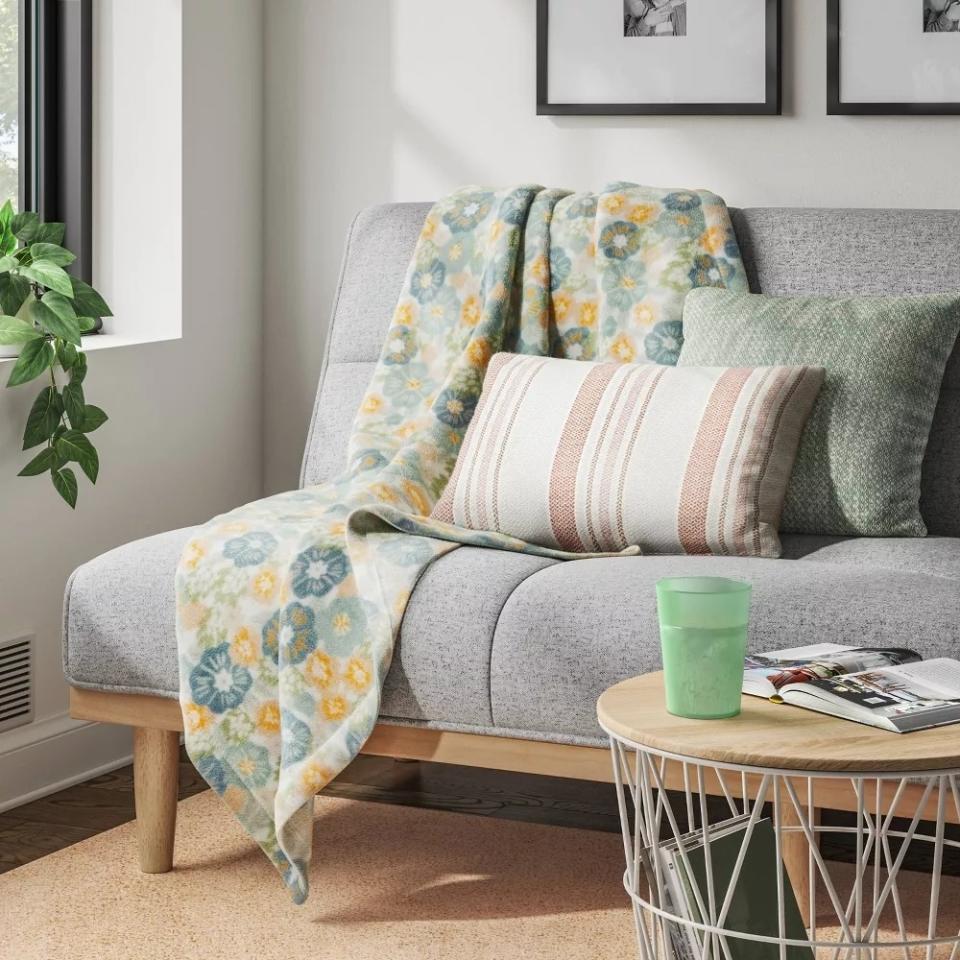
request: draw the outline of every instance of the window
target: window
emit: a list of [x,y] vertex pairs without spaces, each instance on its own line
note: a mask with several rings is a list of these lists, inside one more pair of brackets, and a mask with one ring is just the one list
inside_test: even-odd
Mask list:
[[19,200],[19,77],[19,42],[20,36],[18,0],[0,0],[0,206],[9,198],[17,207]]
[[92,30],[92,0],[0,0],[0,204],[10,197],[18,210],[35,210],[46,220],[63,221],[66,225],[65,243],[78,257],[69,270],[89,282],[91,278],[92,79],[91,58]]

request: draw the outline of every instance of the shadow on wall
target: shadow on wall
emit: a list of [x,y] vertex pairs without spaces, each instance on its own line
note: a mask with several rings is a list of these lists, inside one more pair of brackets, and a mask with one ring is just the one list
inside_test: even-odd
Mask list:
[[411,151],[438,182],[457,184],[469,180],[478,163],[403,106],[398,96],[400,74],[430,73],[429,48],[406,49],[399,63],[392,35],[398,7],[390,0],[367,0],[362,4],[347,4],[326,0],[288,0],[267,9],[266,75],[266,275],[264,312],[265,432],[265,492],[269,494],[296,487],[346,233],[359,208],[389,200],[396,195],[395,163],[399,152]]
[[[372,198],[390,196],[394,106],[391,99],[390,3],[386,0],[367,0],[361,5],[312,0],[288,0],[268,7],[266,19],[266,202],[265,215],[266,249],[264,305],[265,490],[268,494],[295,487],[320,365],[327,324],[346,231],[356,206],[354,182],[361,180]],[[344,150],[343,137],[355,137],[365,145],[363,150]]]

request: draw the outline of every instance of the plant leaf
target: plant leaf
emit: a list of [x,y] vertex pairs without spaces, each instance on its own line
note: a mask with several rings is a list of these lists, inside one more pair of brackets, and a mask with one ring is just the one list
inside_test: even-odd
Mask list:
[[80,328],[81,333],[86,333],[92,331],[96,326],[99,318],[82,316],[77,318]]
[[76,359],[70,370],[70,383],[82,383],[85,378],[87,371],[87,360],[85,354],[79,352]]
[[63,499],[73,508],[75,508],[78,491],[78,487],[76,477],[73,471],[68,466],[62,469],[53,471],[52,476],[53,483],[56,489]]
[[56,244],[45,242],[35,242],[30,247],[30,254],[34,261],[44,260],[60,266],[66,266],[76,261],[76,256],[68,250]]
[[16,238],[13,234],[8,225],[0,231],[0,254],[6,255],[10,255],[16,250],[17,242]]
[[79,278],[71,277],[71,282],[73,289],[73,299],[77,314],[81,316],[87,316],[99,318],[113,315],[109,307],[101,295],[91,286]]
[[48,260],[36,260],[29,265],[20,267],[20,274],[28,279],[40,284],[62,294],[67,297],[73,298],[73,288],[68,274],[58,265]]
[[53,467],[54,461],[54,456],[52,448],[47,447],[31,459],[28,463],[17,475],[23,477],[35,476],[45,472]]
[[9,225],[14,215],[12,201],[8,198],[7,200],[0,209],[0,227],[6,229]]
[[46,331],[75,345],[81,345],[79,324],[75,317],[68,319],[62,317],[50,307],[46,301],[47,293],[42,301],[35,300],[28,306],[28,312],[31,319]]
[[0,273],[0,308],[6,315],[16,315],[30,295],[30,286],[27,280],[18,275]]
[[42,338],[38,338],[25,344],[7,382],[8,387],[16,386],[34,379],[46,370],[54,360],[54,351],[49,342]]
[[39,216],[35,212],[29,211],[24,211],[13,216],[10,224],[12,233],[25,244],[33,243],[37,238],[41,223]]
[[79,323],[71,300],[61,294],[54,291],[48,291],[42,298],[42,302],[62,319],[69,322],[77,321],[77,328],[79,331]]
[[19,318],[11,316],[0,316],[0,343],[5,345],[26,343],[43,336],[33,324]]
[[97,429],[108,420],[108,416],[102,409],[95,405],[87,404],[84,410],[84,414],[81,428],[84,433],[90,433]]
[[81,430],[84,418],[85,404],[82,385],[78,383],[71,383],[63,388],[63,405],[72,427],[76,430]]
[[58,339],[56,349],[57,361],[64,370],[68,371],[76,361],[78,354],[76,346]]
[[13,256],[5,254],[0,258],[0,272],[4,273],[8,273],[9,271],[18,267],[18,262]]
[[99,468],[99,458],[96,450],[86,436],[78,430],[73,429],[67,431],[54,442],[54,451],[66,461],[76,461],[91,481],[95,484]]
[[48,386],[42,390],[35,400],[28,416],[23,441],[23,450],[27,450],[49,440],[60,421],[61,407],[59,395],[53,386]]
[[65,224],[58,222],[49,222],[40,224],[34,242],[48,243],[60,246],[62,246],[65,233]]

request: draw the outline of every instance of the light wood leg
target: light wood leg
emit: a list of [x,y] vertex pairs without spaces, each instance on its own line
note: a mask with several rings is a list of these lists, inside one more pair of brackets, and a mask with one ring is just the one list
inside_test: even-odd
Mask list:
[[163,873],[172,870],[178,789],[179,737],[175,731],[139,727],[134,729],[134,785],[140,870],[145,873]]
[[[784,834],[781,845],[781,853],[786,870],[795,894],[800,913],[805,923],[809,923],[810,909],[810,897],[816,892],[811,890],[809,870],[809,845],[805,834],[799,831]],[[780,816],[783,826],[799,826],[800,822],[796,810],[787,796],[781,794]],[[813,824],[820,824],[820,809],[814,808]],[[803,807],[803,815],[807,818],[807,809]]]

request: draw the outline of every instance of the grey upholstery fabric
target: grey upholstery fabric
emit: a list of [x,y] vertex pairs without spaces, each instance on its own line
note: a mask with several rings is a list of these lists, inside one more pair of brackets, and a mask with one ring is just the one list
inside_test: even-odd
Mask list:
[[[409,604],[384,690],[382,716],[447,728],[522,732],[560,740],[599,736],[594,717],[594,700],[610,682],[660,666],[653,584],[662,576],[696,573],[742,577],[754,583],[752,642],[758,649],[785,646],[828,637],[860,643],[902,643],[905,637],[925,655],[960,655],[960,542],[950,538],[879,540],[790,537],[787,549],[801,560],[748,560],[729,558],[651,557],[575,561],[567,564],[529,556],[465,547],[441,559],[424,573]],[[70,684],[176,698],[178,685],[174,613],[173,577],[177,561],[193,527],[137,541],[107,553],[76,570],[67,589],[64,669]]]
[[772,649],[827,639],[858,644],[901,644],[906,641],[926,656],[960,655],[960,589],[954,580],[845,564],[710,557],[642,557],[581,560],[552,566],[523,581],[504,607],[494,640],[491,668],[491,709],[495,726],[589,736],[597,734],[595,700],[606,687],[628,676],[659,669],[660,659],[654,584],[661,576],[721,575],[747,579],[753,584],[750,642],[752,650]]
[[196,527],[189,527],[142,539],[111,550],[76,569],[67,584],[64,611],[64,637],[63,660],[65,676],[71,685],[133,693],[146,693],[177,697],[178,671],[175,631],[176,606],[174,584],[176,566],[183,549]]
[[490,662],[492,642],[502,608],[520,583],[556,561],[465,546],[429,567],[419,581],[405,613],[392,664],[385,683],[382,714],[407,719],[491,726],[490,699]]
[[376,365],[375,361],[346,361],[328,364],[318,394],[316,411],[322,411],[322,415],[315,412],[310,434],[311,440],[302,470],[302,486],[320,484],[338,475],[344,467],[352,424]]
[[929,536],[925,538],[849,538],[829,536],[785,535],[781,536],[784,559],[811,560],[820,563],[851,564],[866,568],[875,568],[949,578],[960,581],[960,538]]
[[[925,653],[958,654],[960,540],[937,536],[921,540],[842,540],[835,538],[788,537],[784,543],[789,561],[667,557],[577,561],[569,564],[465,547],[440,560],[423,575],[408,607],[384,694],[383,715],[390,722],[582,743],[602,743],[594,716],[594,700],[606,684],[659,664],[652,582],[671,573],[702,571],[749,577],[756,585],[752,643],[765,648],[824,636],[893,643],[908,637]],[[774,294],[857,292],[918,293],[960,289],[960,212],[744,210],[733,214],[754,289]],[[70,684],[101,689],[177,696],[173,575],[190,528],[138,541],[105,554],[78,569],[68,584],[65,611],[64,670]],[[429,204],[398,204],[364,211],[352,227],[302,473],[303,485],[320,483],[343,467],[347,439]],[[924,516],[931,530],[960,536],[960,356],[955,352],[945,383],[924,470]]]
[[346,440],[367,383],[371,376],[398,299],[420,230],[431,207],[429,203],[408,203],[378,206],[362,211],[354,221],[349,234],[332,316],[327,349],[301,472],[301,487],[317,484],[336,475],[345,466]]
[[947,238],[956,238],[960,229],[960,210],[823,209],[761,208],[733,210],[733,221],[753,291],[775,296],[859,294],[892,295],[926,294],[960,290],[960,246]]

